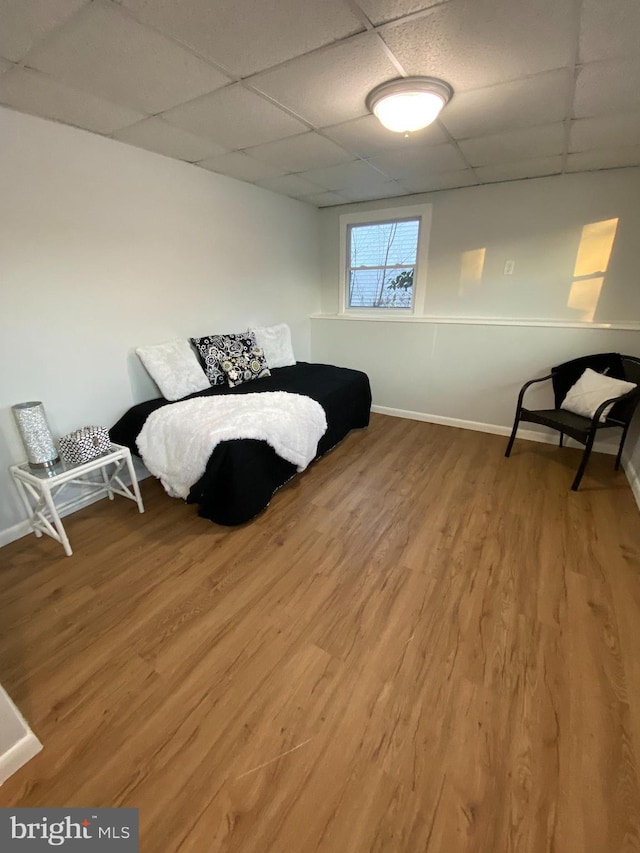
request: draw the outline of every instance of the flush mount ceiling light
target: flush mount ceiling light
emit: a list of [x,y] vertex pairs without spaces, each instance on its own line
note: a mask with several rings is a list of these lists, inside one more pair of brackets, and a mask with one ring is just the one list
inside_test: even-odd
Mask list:
[[372,90],[367,97],[366,106],[380,121],[385,127],[394,132],[409,132],[421,129],[432,123],[453,95],[453,88],[443,80],[426,76],[416,76],[392,80],[381,84]]

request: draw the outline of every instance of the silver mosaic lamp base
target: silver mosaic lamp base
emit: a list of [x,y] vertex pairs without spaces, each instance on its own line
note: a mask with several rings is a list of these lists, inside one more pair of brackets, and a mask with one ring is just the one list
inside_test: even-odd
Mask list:
[[29,466],[35,469],[45,469],[52,468],[60,459],[47,420],[42,401],[30,401],[12,406],[14,417],[27,454]]

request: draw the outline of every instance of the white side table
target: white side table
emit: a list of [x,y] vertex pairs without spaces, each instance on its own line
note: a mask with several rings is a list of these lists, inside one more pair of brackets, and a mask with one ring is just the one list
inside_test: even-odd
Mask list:
[[[10,471],[26,510],[35,535],[40,538],[44,532],[62,544],[68,557],[73,553],[60,516],[60,512],[69,512],[83,504],[88,496],[107,495],[112,501],[115,493],[136,502],[140,513],[145,512],[129,448],[112,443],[111,451],[85,463],[75,464],[60,462],[50,469],[32,470],[27,463],[10,466]],[[72,485],[83,487],[83,495],[56,506],[56,499],[65,488]],[[120,477],[126,465],[131,481],[131,487],[126,486]],[[100,472],[100,481],[82,478],[93,472]]]

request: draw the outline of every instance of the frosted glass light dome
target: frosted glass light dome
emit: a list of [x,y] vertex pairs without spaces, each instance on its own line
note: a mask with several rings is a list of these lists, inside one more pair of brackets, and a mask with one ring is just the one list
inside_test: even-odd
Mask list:
[[376,116],[385,127],[394,132],[410,132],[424,128],[434,121],[453,94],[452,88],[444,81],[429,77],[412,77],[398,79],[384,83],[374,89],[367,98],[367,106]]

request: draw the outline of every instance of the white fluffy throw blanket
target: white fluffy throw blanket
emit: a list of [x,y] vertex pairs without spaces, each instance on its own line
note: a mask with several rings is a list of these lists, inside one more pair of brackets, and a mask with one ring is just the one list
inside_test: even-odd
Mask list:
[[136,442],[143,461],[150,473],[159,478],[169,495],[186,499],[192,486],[203,476],[208,460],[218,443],[233,439],[256,439],[265,441],[283,458],[296,466],[298,471],[304,470],[316,454],[318,442],[327,428],[326,415],[321,405],[307,396],[276,391],[248,394],[196,398],[167,405],[153,412],[145,422]]

